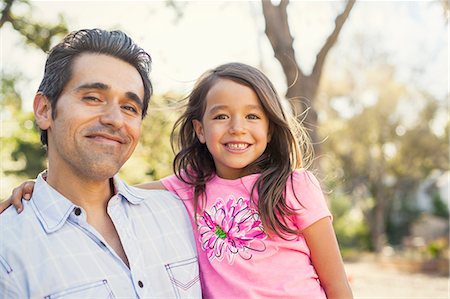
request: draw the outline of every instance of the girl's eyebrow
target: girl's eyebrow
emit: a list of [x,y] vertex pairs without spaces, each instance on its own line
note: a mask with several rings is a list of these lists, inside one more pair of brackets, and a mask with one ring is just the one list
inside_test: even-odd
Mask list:
[[214,105],[210,110],[209,108],[209,112],[213,113],[220,110],[226,109],[229,106],[227,105]]
[[[209,108],[209,112],[213,113],[220,110],[226,109],[230,106],[228,105],[214,105],[210,110]],[[244,108],[248,110],[258,110],[263,111],[263,109],[261,105],[246,105]]]

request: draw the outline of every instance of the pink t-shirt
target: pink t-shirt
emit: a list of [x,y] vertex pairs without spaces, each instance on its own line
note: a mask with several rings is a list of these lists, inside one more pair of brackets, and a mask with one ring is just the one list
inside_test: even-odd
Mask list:
[[[204,298],[326,298],[310,259],[310,252],[303,235],[296,236],[294,240],[284,240],[276,235],[267,236],[263,229],[259,215],[249,199],[251,189],[259,174],[255,174],[234,180],[227,180],[216,176],[206,185],[207,204],[203,212],[197,216],[197,225],[194,221],[193,202],[193,188],[180,181],[173,175],[161,180],[164,186],[182,199],[190,215],[197,245]],[[290,179],[287,185],[287,202],[292,207],[298,209],[298,214],[290,220],[301,231],[320,219],[331,216],[318,182],[312,173],[299,169],[293,176],[293,182],[295,193],[301,204],[294,198]]]

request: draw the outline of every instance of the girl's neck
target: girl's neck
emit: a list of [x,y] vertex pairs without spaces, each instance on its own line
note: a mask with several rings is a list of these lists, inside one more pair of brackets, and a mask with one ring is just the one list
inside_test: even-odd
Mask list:
[[234,180],[242,178],[250,175],[259,173],[261,172],[259,168],[257,170],[257,167],[252,167],[252,169],[250,168],[244,168],[237,172],[233,173],[232,173],[223,174],[216,172],[216,176],[222,179],[229,180]]

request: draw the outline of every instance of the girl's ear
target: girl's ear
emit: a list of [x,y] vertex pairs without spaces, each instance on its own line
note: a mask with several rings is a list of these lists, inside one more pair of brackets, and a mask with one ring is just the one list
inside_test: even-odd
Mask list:
[[197,137],[202,144],[204,144],[206,141],[204,134],[204,132],[202,124],[199,120],[194,119],[192,122],[194,129],[196,133]]
[[35,118],[36,122],[40,129],[45,130],[47,130],[50,126],[52,119],[52,115],[51,104],[48,98],[40,92],[38,92],[35,96],[33,104]]

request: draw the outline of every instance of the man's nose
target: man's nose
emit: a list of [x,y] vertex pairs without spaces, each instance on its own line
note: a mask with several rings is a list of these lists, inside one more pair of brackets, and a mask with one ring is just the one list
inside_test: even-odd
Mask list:
[[115,104],[111,103],[111,104],[107,105],[100,118],[101,123],[105,125],[111,126],[116,128],[120,128],[123,126],[124,122],[124,118],[120,105]]

